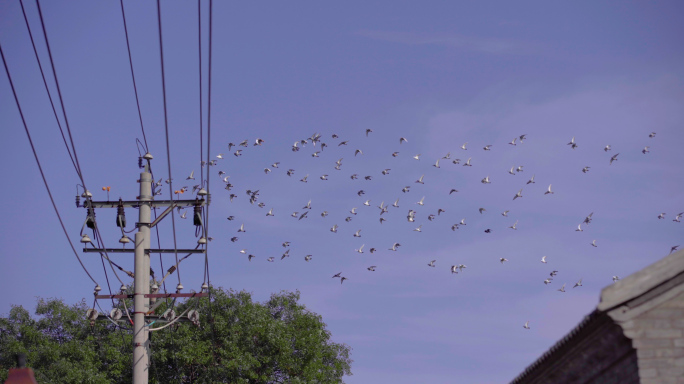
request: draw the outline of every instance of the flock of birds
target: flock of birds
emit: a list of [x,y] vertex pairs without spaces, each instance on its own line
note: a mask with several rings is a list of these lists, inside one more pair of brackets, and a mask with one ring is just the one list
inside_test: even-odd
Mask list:
[[[295,141],[290,148],[294,152],[298,152],[310,144],[314,149],[310,156],[317,159],[329,145],[324,142],[321,134],[316,133],[310,137]],[[231,154],[236,157],[240,157],[245,149],[250,147],[248,139],[236,144],[228,142],[228,154],[220,153],[209,163],[202,161],[201,166],[210,169]],[[442,168],[440,163],[449,162],[466,167],[472,167],[472,157],[463,160],[448,153],[444,156],[439,158],[431,165],[436,168]],[[378,219],[381,224],[387,220],[383,215],[394,209],[400,209],[399,197],[391,204],[386,204],[384,200],[376,207],[379,211]],[[238,196],[228,174],[222,170],[217,173],[224,183],[224,187],[229,193],[229,199],[232,203]],[[312,203],[310,199],[300,210],[292,212],[290,216],[299,221],[307,219],[312,211]],[[264,202],[259,201],[260,191],[248,189],[245,192],[251,204],[263,208],[267,207]],[[593,212],[588,214],[575,230],[581,232],[591,223]],[[280,162],[275,162],[262,170],[266,175],[281,169]],[[468,267],[463,264],[450,265],[450,274],[458,274]],[[415,223],[418,212],[414,209],[408,209],[406,220],[411,223]],[[281,244],[285,250],[280,257],[280,261],[290,256],[290,242],[286,241]],[[358,207],[352,207],[344,220],[349,224],[358,213]],[[526,140],[527,135],[522,134],[506,144],[513,146],[521,144]],[[332,134],[331,138],[336,141],[336,146],[341,147],[350,145],[348,140],[341,140],[337,134]],[[445,210],[440,207],[435,213],[431,213],[426,217],[430,221],[436,220]],[[467,224],[465,218],[450,226],[452,231],[456,231]],[[546,286],[551,283],[559,271],[553,270],[543,282]],[[361,176],[355,173],[348,176],[352,179],[373,180],[373,175]],[[513,166],[507,173],[515,175],[523,171],[523,166]],[[512,201],[524,198],[522,187],[515,194],[511,193]],[[342,284],[349,279],[340,272],[333,274],[332,279],[338,278]],[[239,253],[247,256],[248,262],[257,257],[243,248]],[[341,171],[344,158],[340,158],[334,164],[334,170]],[[395,241],[387,250],[394,252],[398,251],[401,243]],[[574,150],[579,146],[574,136],[567,144]],[[253,143],[251,147],[260,147],[266,142],[258,137]],[[155,194],[162,194],[162,188],[156,189],[162,185],[162,179],[155,183]],[[607,162],[611,165],[618,160],[619,153],[614,153]],[[284,171],[287,176],[292,177],[296,173],[295,169],[290,168]],[[177,196],[189,190],[187,185],[174,192]],[[298,182],[309,183],[309,174],[304,174]],[[337,233],[340,226],[336,223],[328,230],[332,233]],[[555,194],[550,183],[543,195]],[[353,238],[362,238],[362,228],[353,233]],[[363,155],[362,149],[353,149],[353,157]],[[490,176],[488,175],[481,180],[481,184],[491,184]],[[411,184],[424,184],[424,174]],[[680,223],[684,212],[675,215],[674,222]],[[409,142],[406,138],[401,137],[397,140],[399,146]],[[408,193],[413,185],[407,185],[401,189],[401,193]],[[237,229],[238,234],[246,232],[244,222]],[[414,204],[420,207],[424,205],[425,195]],[[459,148],[465,153],[469,150],[467,141]],[[355,194],[362,198],[367,192],[360,188]],[[379,173],[384,176],[389,175],[392,169],[386,168]],[[536,184],[534,174],[524,185]],[[274,209],[270,208],[265,214],[268,218],[274,216]],[[369,265],[366,270],[373,272],[377,270],[378,265]],[[428,267],[436,268],[436,259],[426,263]],[[317,177],[323,181],[328,180],[330,174],[323,174]],[[371,207],[371,199],[365,199],[362,206]],[[194,169],[185,180],[195,180]],[[199,184],[192,187],[192,194],[202,188]],[[573,288],[582,287],[582,278],[574,284]],[[483,151],[491,151],[493,144],[483,146]],[[365,243],[354,251],[363,254]],[[304,256],[306,262],[311,261],[313,257],[310,253]],[[518,220],[507,228],[517,230]],[[324,210],[319,215],[325,219],[330,213]],[[585,173],[590,171],[591,166],[584,166],[581,171]],[[269,262],[275,262],[277,257],[271,256],[265,259]],[[367,251],[372,254],[379,250],[371,246]],[[458,192],[456,188],[450,188],[448,196]],[[422,223],[413,230],[417,232],[422,232]],[[603,149],[607,153],[613,149],[607,144]],[[641,152],[645,155],[650,152],[648,145]],[[502,265],[509,260],[502,256],[499,260]],[[658,214],[658,219],[665,219],[666,212]],[[411,157],[416,160],[420,160],[422,154],[417,154]],[[400,152],[396,151],[391,153],[391,157],[398,157]],[[179,209],[180,218],[185,219],[187,211],[180,214],[181,209]],[[679,246],[671,246],[670,254],[677,250]],[[240,239],[234,235],[230,240],[234,243]],[[367,129],[365,133],[366,138],[374,131]],[[564,292],[566,284],[563,284],[557,291]],[[505,210],[500,215],[508,217],[509,210]],[[479,213],[483,214],[487,209],[479,207]],[[597,247],[596,240],[592,240],[590,246]],[[653,132],[648,135],[652,140],[657,133]],[[546,255],[539,262],[547,264]],[[236,220],[234,215],[226,218],[231,221]],[[619,276],[612,276],[613,282],[619,280]],[[529,329],[529,321],[524,324],[524,329]],[[483,232],[492,233],[489,228]],[[165,183],[171,183],[170,179]]]

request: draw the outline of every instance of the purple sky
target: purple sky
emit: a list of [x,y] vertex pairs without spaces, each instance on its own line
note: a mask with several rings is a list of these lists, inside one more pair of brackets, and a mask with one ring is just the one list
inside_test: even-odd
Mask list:
[[[684,209],[682,159],[684,140],[684,31],[682,2],[576,2],[565,4],[494,1],[459,5],[445,1],[416,2],[270,3],[216,1],[214,7],[211,157],[223,152],[226,158],[211,168],[210,261],[212,284],[252,292],[259,301],[280,290],[301,290],[304,305],[323,316],[336,341],[352,345],[353,373],[345,382],[503,383],[513,378],[596,307],[601,288],[665,256],[673,245],[684,244],[684,224],[672,221]],[[96,200],[107,199],[100,187],[111,186],[111,199],[137,197],[137,138],[142,138],[133,92],[119,2],[44,1],[41,5],[72,132],[85,179]],[[30,150],[6,77],[0,75],[0,125],[3,137],[0,158],[6,187],[0,191],[4,218],[1,223],[0,313],[5,315],[14,303],[34,308],[36,297],[59,297],[70,303],[91,295],[93,285],[75,259],[54,214]],[[77,178],[61,138],[38,70],[18,0],[0,0],[0,40],[42,164],[72,240],[76,242],[86,213],[74,207]],[[165,1],[162,6],[170,142],[174,187],[194,184],[183,179],[200,168],[197,2]],[[144,123],[157,179],[168,177],[155,1],[124,2]],[[199,255],[182,262],[180,272],[185,289],[200,289],[203,261]],[[107,247],[118,247],[115,211],[102,209],[97,216]],[[49,67],[35,2],[25,3],[44,68]],[[178,248],[193,248],[196,241],[191,220],[176,220]],[[294,142],[319,132],[328,147],[315,159],[311,143],[296,153],[289,150]],[[85,253],[81,258],[106,291],[100,259]],[[173,247],[171,221],[160,223],[162,247]],[[232,204],[217,171],[226,171],[238,196]],[[226,144],[250,139],[241,157],[232,156]],[[245,189],[259,190],[264,209],[249,204]],[[289,216],[312,200],[309,218],[299,221]],[[400,208],[390,207],[383,225],[376,205],[393,203],[398,197]],[[574,230],[591,211],[594,220],[582,233]],[[283,241],[291,241],[290,258],[280,262]],[[113,259],[132,270],[131,255],[116,255]],[[431,165],[449,152],[462,163],[441,160],[439,170]],[[458,276],[448,272],[452,264],[468,265]],[[506,143],[525,133],[525,142],[514,147]],[[417,211],[415,224],[405,220],[409,208]],[[552,270],[560,271],[550,285],[542,284]],[[266,175],[262,169],[278,161],[281,167]],[[467,225],[453,232],[450,227],[465,217]],[[257,257],[250,262],[238,251],[244,248]],[[521,164],[525,169],[512,177],[507,170]],[[331,276],[339,271],[349,279],[342,284]],[[426,217],[440,208],[446,210],[432,222]],[[344,220],[354,206],[359,212],[350,223]],[[138,211],[127,211],[130,230]],[[397,252],[387,250],[395,241],[403,244]],[[262,147],[250,146],[257,137],[266,141]],[[152,256],[154,270],[160,271],[158,256]],[[609,166],[609,158],[618,152],[618,161]],[[578,149],[566,145],[574,135]],[[174,256],[164,255],[165,270]],[[521,187],[523,199],[511,200]],[[343,157],[341,172],[332,168]],[[555,194],[543,195],[550,183]],[[364,255],[353,251],[365,243]],[[413,183],[424,173],[424,185]],[[582,288],[570,288],[582,277]],[[247,233],[235,232],[243,222]],[[425,195],[425,206],[414,204]],[[472,167],[461,166],[471,156]],[[565,282],[567,293],[556,291]],[[493,183],[479,183],[487,175]],[[264,216],[273,207],[275,217]],[[535,174],[535,184],[525,184]]]

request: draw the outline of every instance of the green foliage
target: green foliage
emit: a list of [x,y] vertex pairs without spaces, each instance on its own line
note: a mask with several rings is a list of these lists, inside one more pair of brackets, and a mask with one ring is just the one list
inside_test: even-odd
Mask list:
[[[152,359],[149,378],[151,383],[341,383],[343,375],[351,375],[350,346],[331,342],[331,336],[320,316],[307,310],[299,301],[299,293],[285,292],[272,295],[268,301],[261,303],[252,301],[251,293],[211,288],[211,306],[208,298],[191,299],[173,309],[179,314],[188,309],[195,309],[201,314],[199,327],[183,321],[151,333]],[[39,299],[34,319],[24,307],[16,306],[12,308],[8,317],[0,319],[0,383],[6,379],[8,369],[14,366],[14,354],[26,353],[28,365],[34,369],[38,381],[42,383],[126,383],[131,381],[132,333],[131,329],[119,329],[108,320],[101,320],[92,325],[84,317],[88,308],[85,301],[69,306],[57,299]],[[162,314],[172,302],[160,304],[155,313]],[[162,327],[164,323],[159,322],[151,325],[151,329]]]

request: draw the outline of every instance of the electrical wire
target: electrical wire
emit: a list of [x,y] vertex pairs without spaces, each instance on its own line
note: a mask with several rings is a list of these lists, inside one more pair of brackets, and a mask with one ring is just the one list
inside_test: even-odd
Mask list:
[[58,77],[55,69],[54,62],[51,52],[49,41],[47,35],[40,4],[40,0],[36,0],[39,15],[48,53],[55,82],[64,118],[74,157],[76,169],[78,175],[85,189],[85,184],[79,162],[74,143],[67,116],[61,91],[58,80]]
[[[202,80],[202,42],[201,38],[202,34],[201,13],[201,0],[198,0],[198,41],[199,63],[199,106],[200,128],[200,164],[202,164],[204,152],[203,151],[203,103]],[[202,185],[204,181],[204,168],[202,165],[200,168],[200,185]],[[209,173],[209,168],[207,168],[207,169]]]
[[[164,58],[163,53],[162,27],[161,16],[160,0],[157,0],[159,38],[160,48],[161,70],[162,79],[163,97],[164,111],[165,131],[167,155],[167,160],[169,179],[169,186],[170,196],[173,197],[172,179],[170,149],[169,140],[167,107],[165,83]],[[172,225],[175,258],[178,265],[179,262],[178,258],[175,220],[175,215],[172,214]],[[179,284],[181,284],[181,279],[179,269],[176,269]]]
[[60,121],[58,117],[56,109],[47,83],[42,65],[38,55],[34,40],[22,0],[20,0],[20,4],[31,42],[33,49],[41,74],[43,82],[45,86],[48,97],[58,126],[69,156],[74,167],[76,168],[76,164],[75,162],[69,146],[66,141],[66,138]]
[[121,9],[125,34],[128,53],[129,63],[130,63],[131,73],[136,101],[139,117],[142,133],[145,144],[145,151],[149,153],[148,144],[146,138],[141,111],[138,94],[135,78],[131,52],[130,47],[129,36],[128,36],[126,20],[124,8],[123,0],[120,0]]
[[23,114],[13,83],[1,45],[0,46],[0,53],[13,94],[18,109],[33,153],[46,189],[60,224],[69,243],[77,259],[81,266],[93,283],[98,284],[97,282],[88,271],[79,256],[70,238],[60,215],[49,187],[42,168],[34,145]]

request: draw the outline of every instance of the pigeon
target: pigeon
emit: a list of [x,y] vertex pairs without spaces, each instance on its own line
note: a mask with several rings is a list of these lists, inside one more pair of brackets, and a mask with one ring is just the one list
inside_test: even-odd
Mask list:
[[681,218],[684,216],[684,212],[677,214],[673,220],[675,222],[681,222]]
[[479,208],[478,210],[480,214],[483,214],[484,210],[485,211],[487,210],[484,208]]
[[352,221],[352,217],[347,217],[346,216],[345,221],[348,222]]
[[356,233],[354,233],[353,237],[361,237],[360,233],[361,231],[361,230],[360,228],[357,232],[356,230]]
[[651,147],[647,146],[642,150],[643,155],[644,154],[651,152],[649,150],[649,148]]
[[194,170],[193,170],[190,175],[185,179],[187,180],[195,180],[194,175]]
[[242,141],[239,145],[245,147],[249,146],[248,145],[248,140],[246,140]]
[[365,244],[361,244],[363,245],[358,249],[355,249],[356,252],[360,253],[364,253],[363,250],[363,246],[364,248]]
[[245,232],[244,225],[244,223],[243,223],[238,230],[238,232]]
[[186,216],[187,212],[185,212],[179,217],[182,219],[186,219]]
[[374,266],[371,266],[366,269],[369,271],[376,271],[374,270],[378,267]]
[[573,149],[577,148],[577,145],[575,141],[575,137],[573,136],[572,140],[566,145],[571,145],[572,150]]
[[273,212],[273,208],[272,207],[266,215],[267,216],[274,216]]
[[487,176],[481,180],[481,183],[486,184],[488,184],[492,182],[489,180],[489,176]]
[[656,132],[652,132],[649,134],[649,138],[654,138],[656,136]]
[[592,218],[593,212],[591,213],[584,219],[583,223],[589,224],[591,222]]
[[332,276],[332,278],[339,278],[341,277],[341,273],[343,273],[342,272],[338,273]]
[[584,230],[581,228],[581,225],[580,223],[575,231],[579,231],[580,232]]
[[420,160],[420,155],[422,154],[418,154],[412,157],[415,158],[413,159]]
[[286,248],[286,247],[290,246],[290,242],[288,241],[282,243],[282,247]]
[[339,138],[339,136],[338,135],[333,133],[332,136],[333,139]]
[[281,259],[282,261],[285,257],[289,257],[289,251],[291,250],[287,249],[285,253],[281,256]]
[[392,155],[393,157],[397,157],[399,153],[400,152],[393,152]]
[[420,198],[422,199],[418,202],[416,204],[423,206],[424,204],[424,200],[425,196],[422,197],[424,198]]
[[679,246],[680,245],[675,245],[677,246],[672,246],[670,252],[670,254],[677,250]]
[[391,205],[394,207],[399,208],[398,201],[400,200],[398,199]]
[[300,180],[300,181],[305,183],[307,182],[308,174],[306,175],[301,179]]
[[455,192],[457,192],[459,191],[455,189],[451,189],[449,193],[449,195],[450,195]]
[[508,217],[508,214],[509,210],[507,210],[501,213],[501,215],[505,217]]
[[604,147],[604,151],[607,152],[611,150],[611,145],[607,145]]
[[248,256],[248,261],[252,262],[251,261],[251,259],[255,257],[254,255],[250,254]]
[[307,217],[309,211],[304,212],[302,215],[299,216],[298,220],[302,220],[302,219]]
[[517,137],[515,138],[510,142],[507,144],[515,146],[516,144]]
[[376,249],[374,248],[370,248],[369,252],[371,253],[371,254],[376,252]]
[[234,152],[234,156],[238,157],[242,155],[242,150],[237,150]]
[[528,329],[530,329],[529,325],[529,321],[527,321],[523,326],[523,328],[530,330]]
[[467,162],[462,165],[464,166],[472,166],[470,162],[471,162],[471,158],[467,158],[469,159],[466,161]]
[[354,155],[355,156],[359,154],[363,155],[363,153],[361,149],[356,149]]
[[233,237],[229,240],[231,240],[231,242],[235,242],[238,241],[238,237]]
[[458,266],[454,265],[452,265],[450,269],[452,274],[457,274],[458,272],[457,270]]
[[546,258],[546,256],[543,256],[541,260],[542,263],[547,263]]
[[483,231],[486,233],[491,233],[492,231],[492,230],[488,228]]
[[563,292],[565,292],[565,285],[567,284],[563,284],[561,288],[559,289],[558,290],[558,291]]
[[460,164],[460,159],[455,159],[451,162],[454,164]]
[[618,282],[616,281],[620,280],[619,276],[616,275],[612,277],[613,282]]
[[339,143],[338,146],[347,145],[348,143],[348,141],[343,141]]
[[590,168],[591,167],[587,166],[583,168],[582,171],[583,173],[587,173],[589,170]]
[[231,148],[235,146],[235,144],[231,142],[229,142],[228,145],[228,151],[231,151]]
[[280,163],[281,162],[276,162],[272,164],[271,167],[275,168],[279,168],[278,167]]
[[272,169],[267,168],[264,168],[264,173],[267,174],[272,171],[270,170]]
[[353,180],[359,179],[358,178],[358,174],[353,174],[349,177]]
[[293,176],[291,175],[294,174],[295,170],[294,169],[290,169],[285,173],[289,176]]
[[658,215],[658,219],[664,219],[666,214],[664,211],[663,213],[661,213]]
[[357,211],[356,213],[357,207],[353,207],[350,211],[351,214],[356,215],[357,215]]
[[492,147],[491,143],[490,145],[485,145],[487,146],[483,147],[483,150],[488,151],[492,150],[491,149],[491,145]]
[[309,262],[312,258],[312,255],[306,255],[305,257],[305,261]]
[[577,287],[581,287],[582,285],[582,279],[580,279],[573,287],[573,288]]
[[400,245],[400,243],[394,243],[391,248],[388,249],[392,251],[397,251],[397,249]]
[[372,200],[366,200],[363,204],[363,205],[368,206],[370,206],[370,201]]
[[523,166],[521,165],[516,168],[516,172],[523,172]]
[[435,267],[435,264],[436,260],[432,260],[432,261],[428,263],[428,266],[433,267]]
[[390,171],[390,169],[384,169],[382,172],[383,175],[388,175]]
[[216,156],[218,159],[223,159],[224,158],[223,155],[225,154],[222,153]]
[[617,161],[617,156],[620,154],[618,153],[617,153],[611,157],[609,165],[611,165],[613,161]]
[[230,221],[234,220],[236,218],[233,216],[229,216],[226,218]]
[[468,143],[467,142],[465,143],[460,147],[464,150],[467,150],[466,146],[467,146]]
[[421,227],[422,229],[422,225],[419,225],[419,227],[415,228],[414,231],[421,232],[422,232]]
[[546,285],[550,284],[552,279],[548,278],[544,280],[544,284]]
[[424,184],[423,180],[424,176],[425,175],[421,175],[421,177],[417,180],[414,182],[417,183]]
[[502,257],[502,258],[499,259],[501,263],[502,264],[507,261],[509,260],[507,259]]
[[270,257],[266,259],[268,260],[266,261],[270,262],[274,262],[274,257]]
[[325,175],[320,176],[320,179],[326,181],[324,180],[329,180],[327,179],[328,175],[327,174],[323,174]]
[[555,277],[557,275],[558,271],[554,270],[550,273],[551,278],[552,277]]
[[596,242],[596,240],[593,240],[591,244],[593,247],[597,247]]
[[401,144],[404,142],[408,142],[408,140],[406,138],[402,137],[400,137],[399,142]]
[[519,136],[519,142],[522,143],[524,142],[522,141],[526,138],[526,134],[522,134],[524,135]]
[[336,223],[330,230],[331,232],[336,233],[337,233],[337,230],[338,226]]
[[369,133],[373,132],[372,129],[366,129],[366,135],[368,138]]
[[340,281],[341,283],[341,284],[346,280],[348,279],[345,277],[341,277]]
[[460,222],[459,225],[466,225],[465,220],[467,219],[463,218]]
[[516,228],[517,226],[518,221],[516,219],[516,222],[511,226],[507,228],[510,228],[516,230],[518,229]]
[[544,194],[545,195],[550,194],[554,194],[554,193],[551,189],[551,184],[550,184],[547,190]]
[[514,165],[508,172],[509,174],[514,175],[515,175],[514,171],[515,167]]
[[291,216],[297,218],[299,216],[299,212],[297,211],[296,211],[292,213]]
[[535,177],[535,175],[533,175],[531,179],[527,181],[526,185],[527,184],[535,183],[534,179]]
[[513,200],[515,200],[517,198],[521,198],[522,196],[522,189],[514,196]]

